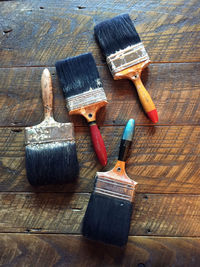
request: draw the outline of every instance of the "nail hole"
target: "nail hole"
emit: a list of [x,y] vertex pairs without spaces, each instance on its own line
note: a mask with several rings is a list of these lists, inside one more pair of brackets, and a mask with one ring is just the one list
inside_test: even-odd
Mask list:
[[44,9],[44,7],[40,6],[40,9]]
[[78,9],[85,9],[87,7],[81,6],[77,6]]
[[10,32],[12,32],[13,29],[10,28],[10,29],[3,30],[3,33],[6,34]]
[[90,118],[93,116],[90,112],[88,115],[89,119]]
[[147,232],[148,233],[152,232],[151,231],[148,227]]
[[148,196],[146,195],[145,194],[144,199],[148,199]]
[[22,129],[11,129],[12,132],[16,132],[17,133],[22,132]]

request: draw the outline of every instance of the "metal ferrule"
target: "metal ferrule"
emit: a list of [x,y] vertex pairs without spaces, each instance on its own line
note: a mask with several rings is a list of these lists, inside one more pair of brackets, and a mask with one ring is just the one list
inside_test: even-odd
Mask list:
[[115,180],[110,179],[110,177],[102,176],[104,177],[99,177],[100,172],[99,174],[98,172],[98,177],[96,181],[94,192],[97,193],[102,194],[107,196],[116,198],[133,202],[134,198],[135,187],[134,183],[132,184],[123,183]]
[[67,107],[69,111],[70,111],[84,107],[94,103],[100,102],[105,100],[106,102],[107,100],[107,99],[103,88],[101,87],[93,89],[91,88],[90,90],[80,94],[73,96],[67,98],[66,101]]
[[25,143],[26,145],[33,144],[37,144],[54,142],[73,141],[74,141],[74,131],[73,124],[71,123],[59,123],[55,121],[54,120],[54,119],[50,117],[38,125],[37,126],[27,127],[25,129]]
[[115,75],[115,74],[121,71],[132,66],[140,63],[144,61],[149,60],[149,57],[142,42],[141,42],[134,45],[128,47],[113,54],[112,54],[106,58],[107,63],[111,72],[114,77]]

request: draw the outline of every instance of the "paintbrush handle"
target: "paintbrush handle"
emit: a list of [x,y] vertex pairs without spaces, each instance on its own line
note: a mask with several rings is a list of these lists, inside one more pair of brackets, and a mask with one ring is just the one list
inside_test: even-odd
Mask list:
[[120,145],[118,160],[121,161],[125,162],[127,158],[128,153],[131,146],[132,141],[135,129],[135,123],[134,119],[129,119],[129,120],[126,125],[124,130]]
[[120,180],[129,181],[131,180],[129,179],[131,178],[127,177],[125,170],[125,164],[132,142],[133,137],[135,130],[135,123],[134,119],[129,119],[124,129],[124,130],[120,144],[119,154],[117,163],[116,163],[114,168],[110,171],[113,172],[118,176],[120,176]]
[[43,104],[44,110],[44,114],[45,118],[53,117],[53,95],[52,82],[51,75],[48,69],[46,67],[43,71],[41,79],[42,95]]
[[98,127],[95,121],[89,123],[91,136],[92,141],[94,149],[99,161],[103,167],[104,166],[107,164],[107,155],[105,145],[102,137]]
[[133,82],[134,83],[137,90],[137,91],[139,98],[144,110],[147,114],[147,115],[153,123],[157,123],[158,121],[158,116],[156,108],[150,95],[144,86],[142,82],[139,74],[129,77]]
[[97,125],[96,124],[96,114],[100,108],[106,105],[108,101],[104,100],[103,101],[86,106],[79,109],[73,110],[69,112],[70,115],[74,115],[77,114],[81,115],[85,117],[90,127],[91,138],[95,152],[102,166],[105,166],[107,163],[107,155],[105,145],[102,137]]

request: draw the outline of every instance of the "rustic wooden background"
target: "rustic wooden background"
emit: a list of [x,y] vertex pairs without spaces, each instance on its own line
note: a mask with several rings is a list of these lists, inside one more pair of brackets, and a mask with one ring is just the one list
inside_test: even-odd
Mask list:
[[[14,1],[0,1],[0,220],[0,266],[134,266],[138,267],[187,266],[200,266],[200,102],[200,0],[176,0],[172,1],[160,0],[78,0],[32,0]],[[93,151],[86,122],[79,115],[69,118],[54,68],[55,61],[65,57],[78,55],[90,50],[95,57],[109,103],[98,115],[98,123],[104,138],[108,153],[108,165],[103,170],[108,170],[113,167],[117,157],[120,138],[126,121],[131,117],[136,120],[136,132],[130,157],[127,163],[127,174],[139,183],[131,225],[129,241],[126,248],[122,249],[86,240],[80,234],[81,223],[93,185],[94,174],[101,169]],[[38,124],[43,117],[40,82],[41,72],[47,65],[53,75],[54,97],[54,112],[56,120],[62,122],[72,121],[75,125],[78,155],[81,168],[80,177],[76,184],[32,188],[27,181],[24,161],[24,126]],[[143,112],[133,85],[128,81],[113,81],[103,58],[93,36],[94,25],[103,20],[126,12],[130,14],[153,63],[142,73],[142,78],[156,104],[159,115],[159,123],[154,127]]]

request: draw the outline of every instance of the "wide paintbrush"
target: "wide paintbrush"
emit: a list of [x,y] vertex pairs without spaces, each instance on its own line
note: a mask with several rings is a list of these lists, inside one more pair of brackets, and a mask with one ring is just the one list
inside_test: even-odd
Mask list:
[[83,221],[82,232],[85,237],[111,244],[119,246],[122,246],[126,244],[128,236],[133,205],[135,190],[137,183],[128,177],[125,171],[125,163],[132,140],[134,132],[135,123],[133,119],[130,119],[126,126],[121,140],[118,160],[115,166],[111,171],[105,172],[97,172],[94,190],[91,195],[85,215]]
[[147,91],[142,82],[140,77],[142,71],[150,62],[149,57],[141,40],[128,14],[124,14],[102,22],[95,26],[94,31],[95,35],[104,55],[106,56],[106,60],[110,70],[115,80],[122,79],[130,79],[135,85],[139,98],[144,110],[149,118],[152,122],[157,123],[158,121],[158,116],[156,108],[152,100],[150,95]]
[[90,127],[91,138],[92,140],[93,146],[100,163],[104,166],[107,164],[107,155],[105,145],[97,125],[96,122],[96,114],[99,109],[107,104],[107,99],[102,85],[96,65],[93,57],[91,53],[87,53],[75,57],[69,58],[56,62],[56,68],[57,72],[63,91],[66,101],[69,112],[70,115],[77,114],[81,115],[85,117]]
[[40,185],[73,182],[78,175],[79,171],[79,166],[77,158],[76,147],[74,135],[73,123],[59,123],[54,120],[53,115],[53,93],[51,77],[50,73],[48,69],[44,69],[41,79],[42,95],[44,110],[44,120],[38,125],[25,128],[25,142],[26,146],[25,150],[26,156],[26,166],[27,178],[32,185]]

